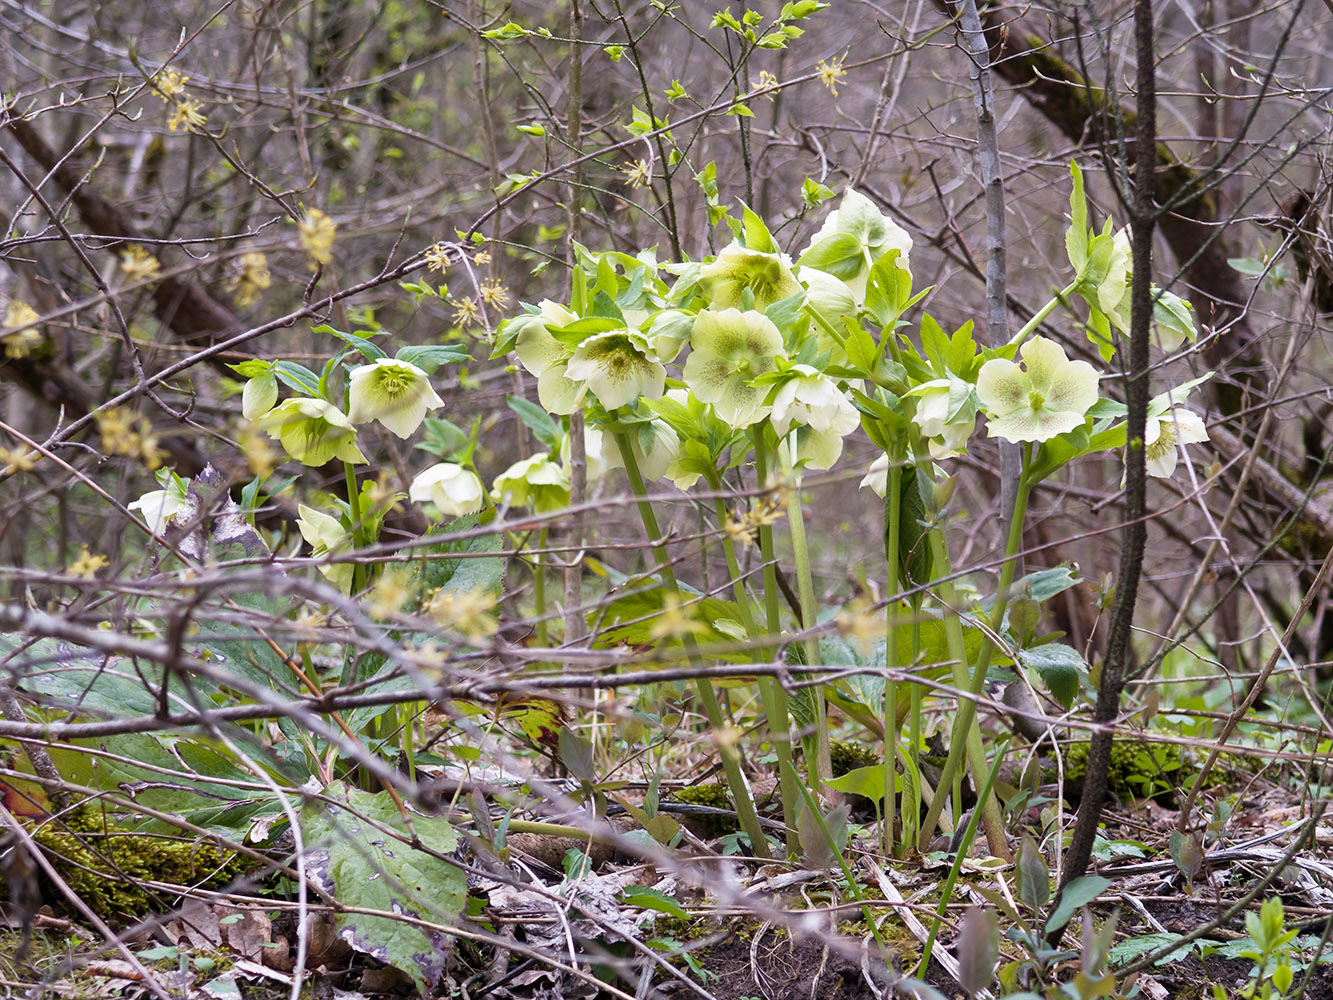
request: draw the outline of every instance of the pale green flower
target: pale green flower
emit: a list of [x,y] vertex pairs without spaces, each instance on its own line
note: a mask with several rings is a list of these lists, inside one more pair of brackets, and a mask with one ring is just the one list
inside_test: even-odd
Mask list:
[[1192,343],[1197,342],[1197,331],[1193,318],[1193,308],[1191,304],[1170,292],[1158,291],[1154,287],[1154,327],[1157,343],[1164,353],[1169,354],[1174,353],[1187,340]]
[[869,488],[881,498],[886,496],[888,484],[889,459],[887,454],[881,454],[871,465],[859,485],[863,488]]
[[554,365],[568,360],[573,351],[553,336],[548,328],[560,328],[575,323],[579,317],[564,306],[550,300],[543,300],[539,305],[539,313],[516,317],[505,324],[519,327],[514,349],[520,363],[532,375],[538,377]]
[[536,513],[558,510],[567,507],[570,501],[570,483],[568,471],[552,460],[549,454],[542,453],[516,463],[494,479],[491,495],[496,502],[529,509]]
[[[168,471],[164,489],[148,492],[126,506],[131,510],[139,510],[149,528],[156,534],[161,534],[164,529],[175,517],[190,510],[190,505],[186,498],[186,484]],[[164,481],[159,473],[159,482]]]
[[356,446],[356,429],[344,414],[325,400],[299,396],[279,404],[255,423],[272,437],[280,440],[288,455],[308,466],[319,467],[334,459],[352,463],[363,463],[367,461]]
[[806,303],[832,325],[839,328],[841,316],[856,316],[859,304],[850,287],[836,276],[810,266],[802,266],[799,270],[799,278],[806,288]]
[[846,282],[859,304],[864,302],[871,268],[886,252],[895,249],[899,252],[896,262],[898,267],[908,271],[912,240],[909,234],[881,212],[868,198],[849,188],[845,192],[839,208],[831,212],[798,260],[801,265],[823,270]]
[[733,242],[722,251],[713,262],[703,265],[699,273],[699,287],[710,302],[710,310],[734,309],[741,305],[743,289],[749,288],[753,294],[755,310],[762,312],[775,303],[802,291],[802,287],[793,275],[790,256],[783,253],[767,253],[751,250]]
[[[662,420],[654,420],[649,423],[632,425],[628,432],[628,438],[632,455],[645,482],[669,478],[669,470],[678,457],[680,448],[680,439],[674,430]],[[625,467],[617,442],[609,440],[605,457],[607,471]],[[645,452],[645,441],[649,442]]]
[[771,409],[763,403],[768,388],[753,386],[752,379],[777,367],[775,359],[783,350],[782,337],[776,326],[763,314],[752,310],[743,313],[734,308],[720,311],[705,310],[697,314],[691,339],[692,352],[684,365],[683,378],[697,399],[712,404],[719,417],[734,427],[741,428],[755,423],[767,416]]
[[609,412],[636,400],[641,394],[651,399],[660,398],[664,390],[665,368],[657,359],[641,334],[625,329],[595,334],[582,341],[566,365],[565,378],[577,382],[586,382],[588,388]]
[[[610,464],[612,455],[617,453],[614,440],[598,428],[589,424],[584,425],[585,482],[589,487],[603,480],[610,469],[620,466]],[[560,454],[561,464],[572,478],[572,464],[570,437],[566,433],[560,440]]]
[[780,384],[774,396],[771,417],[775,432],[780,438],[786,437],[794,424],[806,428],[798,433],[796,461],[806,460],[808,466],[815,469],[830,469],[841,455],[844,437],[860,425],[859,413],[833,380],[808,365],[798,364],[790,370],[796,374]]
[[[311,547],[313,558],[322,558],[341,551],[346,551],[352,547],[352,535],[343,525],[340,519],[302,504],[298,508],[299,516],[297,524],[302,536]],[[354,567],[352,563],[324,563],[317,568],[329,580],[331,584],[345,594],[350,592],[353,583]]]
[[1082,425],[1087,412],[1098,399],[1099,373],[1085,361],[1070,361],[1059,344],[1041,337],[1034,337],[1024,343],[1020,350],[1023,366],[1003,359],[992,359],[982,366],[977,383],[977,394],[988,415],[987,435],[1014,441],[1045,441]]
[[1188,387],[1183,391],[1178,388],[1155,397],[1149,404],[1144,438],[1145,444],[1145,466],[1148,474],[1160,478],[1168,478],[1173,474],[1178,460],[1178,453],[1186,444],[1201,443],[1209,440],[1206,427],[1200,415],[1182,405],[1188,393]]
[[380,357],[370,364],[360,366],[351,372],[349,380],[350,404],[348,418],[353,425],[377,421],[400,438],[407,438],[417,430],[428,411],[442,407],[444,402],[430,384],[429,376],[421,369],[405,361]]
[[912,418],[927,442],[931,457],[937,460],[956,457],[962,454],[975,428],[976,408],[971,384],[951,374],[947,378],[932,380],[914,387],[906,395],[916,397],[916,407]]
[[271,371],[266,374],[250,378],[245,384],[242,395],[242,415],[249,420],[254,420],[269,412],[276,404],[279,392],[276,377]]
[[665,363],[673,362],[690,338],[694,319],[694,315],[678,310],[664,310],[656,315],[644,333],[645,338],[659,360]]
[[483,484],[475,473],[457,464],[445,462],[434,465],[415,476],[409,488],[409,499],[419,503],[433,503],[445,516],[458,517],[478,511],[483,506],[485,495]]

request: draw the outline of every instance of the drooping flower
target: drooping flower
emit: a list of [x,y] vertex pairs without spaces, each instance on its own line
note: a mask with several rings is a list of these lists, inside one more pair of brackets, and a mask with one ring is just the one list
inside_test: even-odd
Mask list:
[[742,292],[748,288],[753,294],[755,311],[763,312],[772,304],[802,291],[802,287],[793,275],[791,258],[785,253],[769,253],[751,250],[734,242],[721,251],[714,261],[702,266],[699,272],[699,288],[710,301],[710,309],[717,311],[737,308],[742,304]]
[[272,410],[277,401],[279,391],[276,376],[271,372],[248,379],[242,392],[242,413],[247,420],[255,420]]
[[582,341],[566,364],[564,377],[570,381],[583,382],[609,412],[632,402],[642,395],[652,399],[660,398],[664,390],[665,369],[640,333],[625,329],[595,334]]
[[444,402],[430,384],[429,376],[421,369],[405,361],[381,357],[370,364],[360,366],[352,371],[349,380],[350,403],[348,418],[354,425],[376,421],[401,438],[407,438],[418,429],[427,411],[442,407]]
[[586,389],[584,384],[566,376],[566,369],[574,350],[551,335],[550,329],[567,326],[577,321],[578,316],[559,303],[543,299],[538,312],[512,318],[502,325],[501,333],[518,331],[514,341],[514,349],[520,363],[528,372],[538,378],[538,393],[541,405],[553,414],[570,414],[581,406]]
[[971,384],[951,374],[947,378],[933,380],[921,384],[908,391],[907,395],[916,397],[916,408],[912,418],[927,442],[931,457],[937,460],[956,457],[962,454],[975,428],[976,407]]
[[1002,359],[992,359],[982,366],[977,383],[977,394],[988,415],[987,433],[989,437],[999,437],[1014,441],[1045,441],[1082,425],[1087,412],[1097,400],[1098,372],[1087,362],[1070,360],[1058,344],[1043,337],[1033,337],[1020,348],[1023,365]]
[[847,284],[832,274],[810,266],[802,266],[799,273],[800,279],[806,287],[806,302],[809,307],[819,312],[825,320],[836,327],[840,325],[840,318],[844,316],[856,316],[858,309],[857,299]]
[[568,506],[570,499],[570,482],[567,470],[547,453],[541,453],[515,463],[494,479],[491,495],[499,503],[528,508],[536,513],[558,510]]
[[763,404],[767,389],[752,385],[753,378],[776,368],[776,357],[783,352],[782,336],[776,326],[763,314],[752,310],[743,313],[735,308],[720,311],[706,310],[697,314],[691,338],[692,351],[683,369],[684,380],[698,400],[712,404],[719,417],[736,428],[749,426],[767,416],[771,408]]
[[1206,427],[1200,415],[1182,405],[1189,391],[1187,386],[1183,392],[1178,388],[1156,396],[1149,404],[1145,429],[1145,466],[1148,474],[1160,478],[1168,478],[1174,473],[1180,451],[1188,444],[1201,443],[1209,440]]
[[898,249],[897,266],[905,270],[909,269],[909,258],[912,242],[910,235],[885,215],[865,196],[850,188],[845,192],[839,208],[831,212],[798,260],[799,264],[828,272],[846,283],[860,304],[865,301],[870,269],[890,249]]
[[[634,426],[628,432],[628,442],[637,467],[645,481],[654,481],[667,478],[669,469],[678,456],[680,448],[680,439],[674,430],[662,420],[654,420],[648,423]],[[617,443],[613,440],[608,442],[605,454],[606,470],[623,469],[625,464]]]
[[644,336],[658,359],[666,364],[674,361],[690,338],[694,319],[693,315],[679,310],[664,310],[655,316],[644,332]]
[[332,259],[332,251],[338,225],[319,208],[311,208],[302,219],[298,220],[298,233],[301,244],[309,258],[310,269],[314,271],[330,263]]
[[[585,423],[584,434],[585,483],[590,487],[604,479],[610,469],[609,456],[616,451],[614,440],[597,427]],[[572,481],[572,454],[570,436],[567,434],[562,436],[560,444],[560,461]]]
[[356,446],[356,429],[344,414],[325,400],[298,396],[280,403],[255,423],[272,437],[280,440],[288,455],[308,466],[318,467],[334,459],[352,463],[363,463],[367,461]]
[[830,469],[841,455],[844,437],[859,426],[860,418],[857,410],[832,379],[807,365],[799,364],[792,367],[795,374],[780,385],[773,399],[771,417],[775,432],[780,438],[786,437],[793,425],[802,425],[806,430],[798,434],[797,462],[804,459],[809,467],[816,469]]
[[[161,534],[165,527],[177,516],[188,511],[190,506],[186,498],[186,486],[183,480],[166,470],[160,470],[158,478],[165,488],[147,493],[127,505],[128,509],[140,511],[148,527],[156,534]],[[166,477],[161,476],[161,472],[166,472]]]
[[433,503],[445,516],[458,517],[481,510],[486,496],[482,482],[474,472],[457,464],[445,462],[434,465],[415,476],[409,488],[409,499],[419,503]]
[[869,488],[881,498],[886,496],[888,484],[889,458],[887,454],[881,454],[871,465],[859,485],[863,488]]
[[[297,523],[301,535],[312,548],[312,556],[318,559],[350,548],[352,537],[339,519],[302,504],[298,508],[299,517]],[[345,563],[325,563],[318,566],[319,571],[338,589],[345,594],[351,590],[354,576],[354,564]]]

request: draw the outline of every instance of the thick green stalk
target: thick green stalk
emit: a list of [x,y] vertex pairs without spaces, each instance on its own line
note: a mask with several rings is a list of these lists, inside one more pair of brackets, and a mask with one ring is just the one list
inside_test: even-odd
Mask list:
[[[901,534],[901,488],[902,464],[891,457],[886,479],[885,548],[887,567],[886,649],[884,666],[891,672],[901,668],[897,644],[896,609],[898,605]],[[884,696],[885,752],[883,765],[885,786],[882,838],[884,855],[891,856],[894,850],[893,820],[896,814],[896,755],[900,734],[897,716],[897,685],[890,673],[886,672]]]
[[1017,347],[1021,345],[1034,330],[1053,312],[1056,307],[1064,303],[1073,292],[1079,283],[1078,278],[1062,289],[1035,314],[1028,321],[1024,326],[1011,337],[1006,346]]
[[[759,689],[768,719],[768,725],[779,767],[779,788],[783,806],[788,856],[799,857],[799,834],[796,828],[797,780],[792,764],[788,695],[777,679],[766,677],[759,680]],[[781,633],[780,609],[772,528],[770,524],[759,523],[758,534],[763,565],[764,600],[768,633],[774,642]],[[767,454],[763,435],[764,426],[762,422],[751,427],[757,480],[761,487],[767,483]]]
[[[345,477],[352,530],[353,547],[359,551],[367,545],[363,515],[360,506],[360,495],[354,467],[351,462],[344,462]],[[352,594],[359,593],[366,585],[367,566],[359,562],[354,564]]]
[[[798,485],[788,509],[788,518],[797,574],[803,629],[810,632],[817,624],[817,600],[814,588],[803,515],[803,506]],[[827,715],[823,688],[820,684],[809,689],[813,694],[816,729],[812,739],[806,739],[807,778],[811,792],[818,794],[822,781],[831,777],[831,755],[828,736]],[[813,667],[821,662],[818,637],[809,634],[804,641],[806,664]]]
[[[742,828],[749,837],[755,856],[766,859],[771,857],[750,790],[740,766],[740,756],[735,746],[728,740],[721,738],[727,727],[718,698],[710,680],[700,676],[695,683],[696,691],[710,726],[718,739],[719,754],[727,782]],[[614,434],[633,491],[638,500],[637,506],[668,596],[680,601],[680,590],[651,504],[648,500],[644,482],[627,435],[621,430]],[[703,660],[694,637],[687,633],[682,639],[691,667],[702,667]]]
[[[966,662],[960,621],[956,614],[946,614],[946,631],[951,657],[955,662],[955,680],[964,691],[952,731],[951,743],[935,796],[922,827],[921,843],[933,834],[945,798],[941,793],[952,781],[965,747],[973,775],[985,773],[985,760],[979,733],[975,728],[976,700],[981,694],[996,645],[992,637],[1001,628],[1010,590],[1022,545],[1022,532],[1031,485],[1025,472],[1030,460],[1030,448],[1025,454],[1025,471],[1020,480],[1015,507],[988,630],[982,641],[969,679],[963,666]],[[1009,855],[997,802],[990,798],[978,802],[992,854],[1007,859]],[[932,531],[930,535],[937,571],[946,576],[951,572],[946,549],[939,531]],[[945,582],[940,588],[943,599],[950,608],[957,608],[952,585]]]

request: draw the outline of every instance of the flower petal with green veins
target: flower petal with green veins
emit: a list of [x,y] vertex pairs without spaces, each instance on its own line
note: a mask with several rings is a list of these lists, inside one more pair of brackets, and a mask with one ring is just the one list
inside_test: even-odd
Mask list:
[[442,407],[444,402],[430,384],[429,376],[421,369],[409,362],[387,358],[379,358],[372,363],[354,368],[349,377],[349,392],[350,402],[348,418],[354,425],[377,421],[400,438],[408,438],[418,429],[428,411]]
[[711,310],[733,309],[741,305],[743,291],[748,288],[754,296],[754,308],[761,312],[774,303],[798,293],[804,290],[792,273],[790,256],[782,253],[764,253],[747,249],[734,241],[722,251],[713,262],[703,265],[699,273],[699,287],[704,296],[709,298]]
[[541,404],[549,413],[565,415],[573,413],[581,407],[588,388],[584,382],[571,379],[566,375],[568,361],[560,361],[544,370],[538,378],[538,394]]
[[1099,375],[1092,365],[1082,361],[1070,361],[1060,345],[1041,337],[1035,337],[1025,342],[1020,352],[1024,366],[1002,359],[992,359],[982,366],[977,383],[977,394],[988,415],[988,436],[1015,441],[1045,441],[1083,425],[1087,410],[1096,402]]
[[254,423],[272,437],[279,439],[290,457],[312,467],[321,466],[334,459],[355,464],[367,462],[356,446],[356,429],[343,413],[325,400],[299,396],[281,403]]
[[719,417],[735,428],[747,427],[768,415],[771,409],[763,404],[768,387],[754,387],[751,382],[755,377],[776,368],[776,358],[783,350],[782,337],[776,326],[762,312],[727,309],[719,311],[706,310],[697,314],[691,338],[692,352],[684,365],[683,378],[697,399],[712,404]]
[[1177,464],[1179,451],[1187,444],[1205,442],[1209,440],[1205,424],[1198,414],[1182,406],[1175,406],[1162,415],[1148,417],[1145,428],[1145,464],[1148,475],[1160,478],[1169,478],[1174,472]]
[[589,389],[607,410],[611,411],[633,402],[642,395],[652,399],[660,398],[665,388],[665,368],[652,353],[642,335],[626,330],[592,335],[580,344],[566,366],[566,379],[586,381]]
[[560,328],[578,321],[578,316],[563,306],[550,300],[543,300],[539,305],[539,313],[530,316],[518,317],[510,322],[519,328],[515,345],[515,352],[521,364],[530,374],[539,377],[551,366],[568,358],[571,351],[549,332],[550,327]]

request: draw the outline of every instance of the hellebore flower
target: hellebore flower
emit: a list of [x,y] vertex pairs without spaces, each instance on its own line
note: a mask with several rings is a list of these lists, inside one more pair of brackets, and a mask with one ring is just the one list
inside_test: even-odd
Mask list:
[[856,316],[859,307],[857,299],[847,284],[832,274],[810,266],[802,266],[799,272],[800,279],[806,287],[806,301],[808,306],[818,312],[828,322],[836,327],[841,316]]
[[559,362],[567,360],[572,352],[549,332],[550,327],[560,328],[575,323],[579,317],[564,306],[549,300],[542,300],[537,314],[516,317],[508,322],[518,326],[519,330],[514,348],[519,361],[530,374],[539,377],[548,369]]
[[859,485],[863,488],[869,488],[880,497],[884,498],[887,492],[888,484],[889,459],[887,454],[881,454],[871,465]]
[[581,342],[567,363],[564,376],[568,380],[586,383],[588,388],[609,412],[626,405],[643,395],[651,399],[660,398],[664,390],[665,370],[640,333],[627,330],[614,330],[590,336]]
[[1188,444],[1205,442],[1209,440],[1204,422],[1198,414],[1182,405],[1187,392],[1176,389],[1155,397],[1149,405],[1145,430],[1145,464],[1148,475],[1165,479],[1172,475],[1177,464],[1179,451]]
[[[668,471],[679,455],[680,439],[674,430],[662,420],[654,420],[649,423],[636,425],[629,429],[628,438],[630,449],[640,473],[646,482],[669,478]],[[606,467],[608,471],[625,467],[617,442],[610,441],[605,454]],[[645,440],[649,441],[645,451]]]
[[349,381],[350,404],[348,418],[354,425],[376,421],[401,438],[410,437],[421,424],[427,411],[444,406],[444,402],[430,384],[429,376],[421,369],[405,361],[384,358],[352,370]]
[[341,411],[323,399],[300,397],[284,401],[255,422],[272,437],[280,440],[288,455],[308,466],[317,467],[335,459],[351,463],[363,463],[367,461],[357,448],[355,427]]
[[496,502],[527,508],[536,513],[558,510],[568,506],[570,499],[570,481],[568,471],[552,460],[549,454],[542,453],[516,463],[495,478],[491,495]]
[[920,384],[909,391],[907,395],[916,397],[916,408],[912,418],[925,438],[932,458],[938,460],[957,457],[963,453],[975,428],[976,408],[970,384],[952,374],[947,378],[934,380]]
[[[126,506],[131,510],[139,510],[148,526],[156,534],[161,534],[165,527],[178,515],[190,511],[190,505],[186,499],[186,489],[184,481],[167,472],[168,478],[164,483],[164,489],[146,493]],[[163,481],[159,472],[159,483]]]
[[432,502],[445,516],[458,517],[478,511],[483,505],[485,497],[484,487],[476,473],[457,464],[445,462],[434,465],[420,473],[414,478],[409,488],[409,499],[419,503]]
[[[597,427],[585,424],[584,430],[585,482],[589,487],[603,480],[610,469],[620,466],[611,464],[611,456],[617,452],[614,442]],[[572,477],[572,456],[570,435],[564,434],[560,441],[560,461],[568,476]]]
[[992,359],[982,366],[977,383],[977,394],[988,415],[988,437],[999,437],[1012,441],[1045,441],[1083,425],[1086,413],[1097,400],[1098,372],[1087,362],[1069,360],[1060,345],[1041,337],[1034,337],[1024,343],[1020,351],[1024,366],[1002,359]]
[[772,403],[772,423],[779,438],[786,437],[793,424],[803,425],[807,430],[799,435],[796,460],[806,459],[809,466],[815,469],[829,469],[836,463],[842,452],[842,438],[859,427],[860,419],[858,412],[832,379],[807,365],[797,364],[792,369],[796,374],[779,386]]
[[[351,535],[337,518],[302,504],[298,507],[299,516],[297,524],[302,536],[311,547],[313,557],[320,558],[351,547]],[[354,567],[352,563],[325,563],[317,568],[332,584],[344,594],[350,592],[353,583]]]
[[718,416],[733,427],[742,428],[755,423],[767,416],[771,408],[763,404],[767,388],[751,385],[754,378],[777,367],[775,359],[783,350],[782,337],[776,326],[760,312],[726,309],[721,311],[704,310],[697,315],[691,338],[692,351],[683,368],[683,378],[697,399],[712,404]]
[[272,410],[278,399],[278,387],[275,375],[271,371],[266,374],[250,378],[245,384],[242,395],[242,414],[248,420],[255,420]]
[[782,253],[768,253],[751,250],[733,242],[721,251],[713,262],[703,265],[699,273],[699,288],[710,301],[710,310],[732,309],[741,306],[742,291],[748,287],[753,293],[755,310],[762,312],[772,304],[802,291],[802,287],[792,273],[790,256]]
[[827,271],[847,284],[859,303],[864,302],[871,265],[890,250],[898,249],[897,266],[908,271],[912,240],[909,234],[881,212],[868,198],[849,188],[845,192],[839,208],[831,212],[798,260],[802,265]]
[[644,336],[658,359],[664,363],[674,361],[690,338],[694,316],[679,310],[664,310],[655,316],[645,332]]

